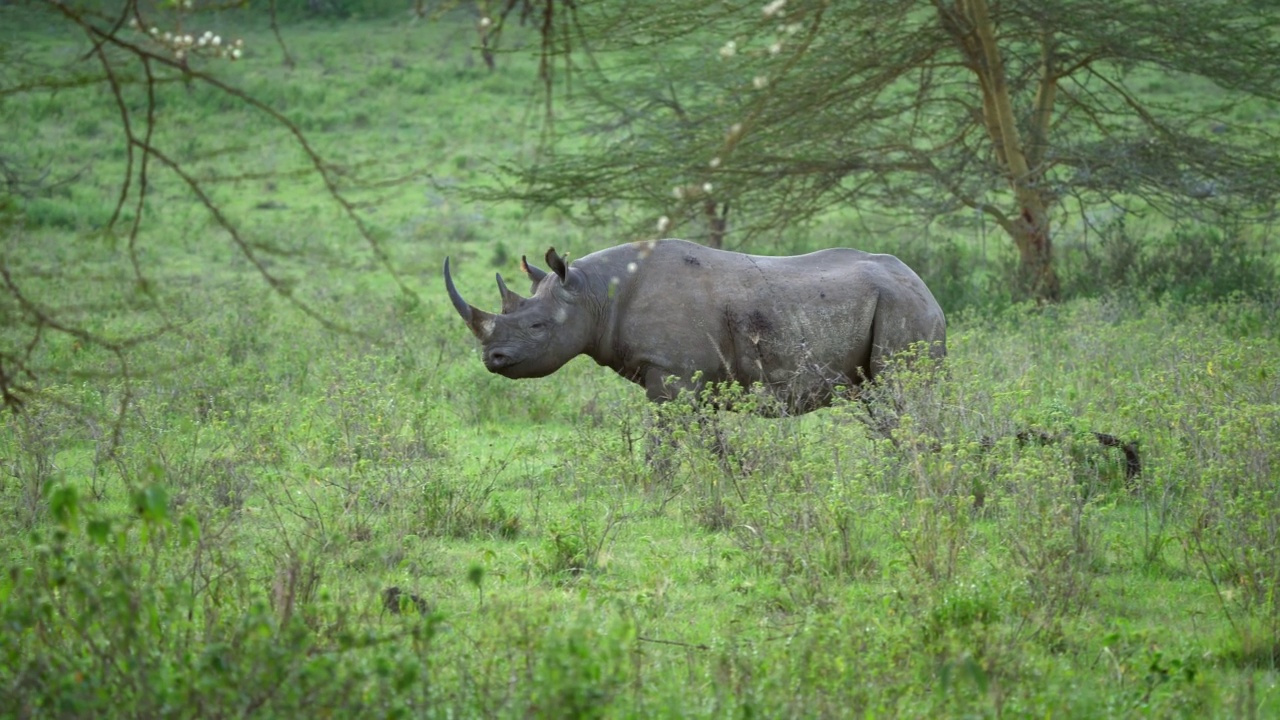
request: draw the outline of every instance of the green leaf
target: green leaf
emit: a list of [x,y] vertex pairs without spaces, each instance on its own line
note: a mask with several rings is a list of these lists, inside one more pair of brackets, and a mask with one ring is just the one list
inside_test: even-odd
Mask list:
[[161,523],[169,521],[168,500],[167,492],[162,486],[154,484],[134,493],[134,501],[135,513],[148,522]]
[[100,545],[105,545],[109,540],[111,528],[111,521],[106,519],[99,518],[88,521],[86,528],[87,534],[91,540]]
[[69,528],[79,511],[79,494],[74,486],[63,484],[55,487],[51,492],[49,498],[49,510],[55,521],[65,528]]

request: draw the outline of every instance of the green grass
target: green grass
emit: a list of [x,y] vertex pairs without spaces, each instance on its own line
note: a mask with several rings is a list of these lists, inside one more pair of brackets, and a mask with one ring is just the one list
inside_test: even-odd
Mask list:
[[[5,237],[4,260],[31,299],[109,338],[168,329],[132,351],[127,385],[103,349],[50,330],[34,352],[41,379],[24,412],[0,419],[0,549],[7,572],[0,578],[0,684],[23,714],[110,715],[806,716],[1267,717],[1280,713],[1280,450],[1280,341],[1274,300],[1156,301],[1127,296],[951,314],[947,376],[930,386],[906,374],[887,403],[901,410],[894,442],[872,438],[859,403],[781,421],[730,414],[719,419],[734,451],[728,462],[711,453],[692,409],[675,409],[674,473],[662,477],[644,462],[644,393],[584,359],[541,381],[513,382],[487,373],[440,287],[440,261],[452,255],[461,292],[480,307],[496,307],[493,258],[510,279],[519,256],[555,246],[581,254],[625,239],[512,207],[465,205],[447,189],[488,179],[487,163],[534,150],[535,67],[524,53],[501,57],[492,76],[469,50],[465,27],[365,22],[285,28],[298,67],[285,69],[264,29],[246,26],[247,61],[217,71],[297,122],[326,156],[359,168],[341,179],[407,292],[323,192],[288,133],[204,87],[165,86],[157,142],[182,159],[299,299],[358,333],[330,332],[270,288],[174,177],[156,169],[136,250],[153,293],[138,286],[122,237],[102,237],[123,169],[112,106],[102,91],[6,96],[0,108],[13,139],[0,153],[81,178],[65,191],[22,203],[23,218]],[[1141,442],[1142,476],[1127,480],[1121,454],[1096,443],[1092,430]],[[385,611],[380,592],[394,585],[427,601],[430,613]],[[70,41],[39,35],[30,46],[47,58],[75,57]],[[30,341],[30,328],[13,321],[0,332],[6,351]],[[820,225],[785,240],[801,245],[835,242]],[[112,445],[116,407],[129,394],[121,444]],[[1026,430],[1050,434],[1053,442],[1016,440]]]

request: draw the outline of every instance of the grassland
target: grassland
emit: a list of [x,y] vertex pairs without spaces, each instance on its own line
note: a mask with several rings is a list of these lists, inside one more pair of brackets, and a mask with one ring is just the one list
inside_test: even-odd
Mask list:
[[[625,240],[604,226],[585,231],[556,213],[466,204],[453,190],[490,179],[488,163],[535,150],[536,66],[519,50],[486,71],[465,21],[411,25],[398,19],[296,24],[284,32],[296,65],[285,67],[267,29],[227,15],[210,29],[246,39],[246,57],[215,72],[294,121],[321,154],[348,169],[335,175],[369,237],[330,198],[292,134],[241,102],[199,83],[162,85],[155,141],[200,181],[286,293],[273,288],[175,175],[154,168],[138,239],[104,237],[126,162],[115,106],[104,86],[3,97],[0,155],[75,181],[27,199],[4,241],[5,264],[31,302],[105,338],[152,336],[120,357],[82,338],[44,328],[34,355],[38,393],[0,421],[0,521],[1,713],[32,715],[234,716],[843,717],[1271,717],[1280,714],[1280,338],[1276,299],[1175,300],[1120,293],[1042,308],[985,306],[951,314],[947,379],[928,386],[905,374],[893,402],[904,413],[893,443],[870,435],[859,403],[793,419],[720,418],[734,453],[726,462],[707,449],[693,409],[673,409],[679,443],[670,477],[644,464],[645,409],[641,391],[582,359],[543,381],[513,382],[487,374],[439,285],[440,262],[452,255],[463,294],[483,308],[498,304],[491,274],[551,245],[580,254]],[[5,57],[71,62],[86,48],[61,32],[8,25]],[[1099,445],[1093,431],[1140,443],[1141,474],[1130,478],[1121,452]],[[5,350],[32,340],[20,306],[5,299]],[[955,267],[932,255],[928,282],[969,298]],[[783,239],[788,246],[835,243],[836,221]],[[870,249],[918,248],[910,237],[839,240]],[[405,601],[386,608],[387,587],[400,587]],[[116,443],[117,407],[129,403]]]

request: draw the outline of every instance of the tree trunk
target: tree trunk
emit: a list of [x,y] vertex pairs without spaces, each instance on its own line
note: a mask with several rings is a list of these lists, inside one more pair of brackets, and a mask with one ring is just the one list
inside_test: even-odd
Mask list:
[[718,207],[714,200],[709,199],[704,202],[704,212],[708,222],[708,237],[707,246],[718,249],[723,247],[724,238],[727,231],[727,214],[730,206],[726,202],[722,208]]
[[1019,252],[1019,264],[1015,289],[1018,295],[1041,302],[1056,302],[1061,299],[1060,283],[1053,264],[1052,247],[1048,214],[1043,211],[1043,205],[1035,203],[1024,206],[1021,216],[1011,225],[1010,234]]
[[1047,32],[1041,35],[1041,67],[1034,108],[1027,137],[1020,131],[997,37],[997,31],[986,0],[957,0],[954,11],[938,3],[944,27],[950,31],[967,59],[967,66],[975,74],[982,96],[983,121],[997,161],[1004,169],[1019,208],[1017,217],[1002,217],[1001,223],[1013,240],[1021,256],[1015,294],[1053,303],[1061,298],[1060,284],[1053,265],[1049,212],[1053,199],[1043,188],[1043,162],[1057,88],[1057,76],[1053,67],[1053,36]]

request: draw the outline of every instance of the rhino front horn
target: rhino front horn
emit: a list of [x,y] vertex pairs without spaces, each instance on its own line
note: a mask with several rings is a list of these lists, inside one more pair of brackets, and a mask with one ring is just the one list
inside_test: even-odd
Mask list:
[[475,336],[483,341],[492,332],[493,324],[493,315],[478,309],[466,302],[457,291],[451,277],[449,258],[447,257],[444,264],[444,278],[449,296],[458,314],[464,319]]

